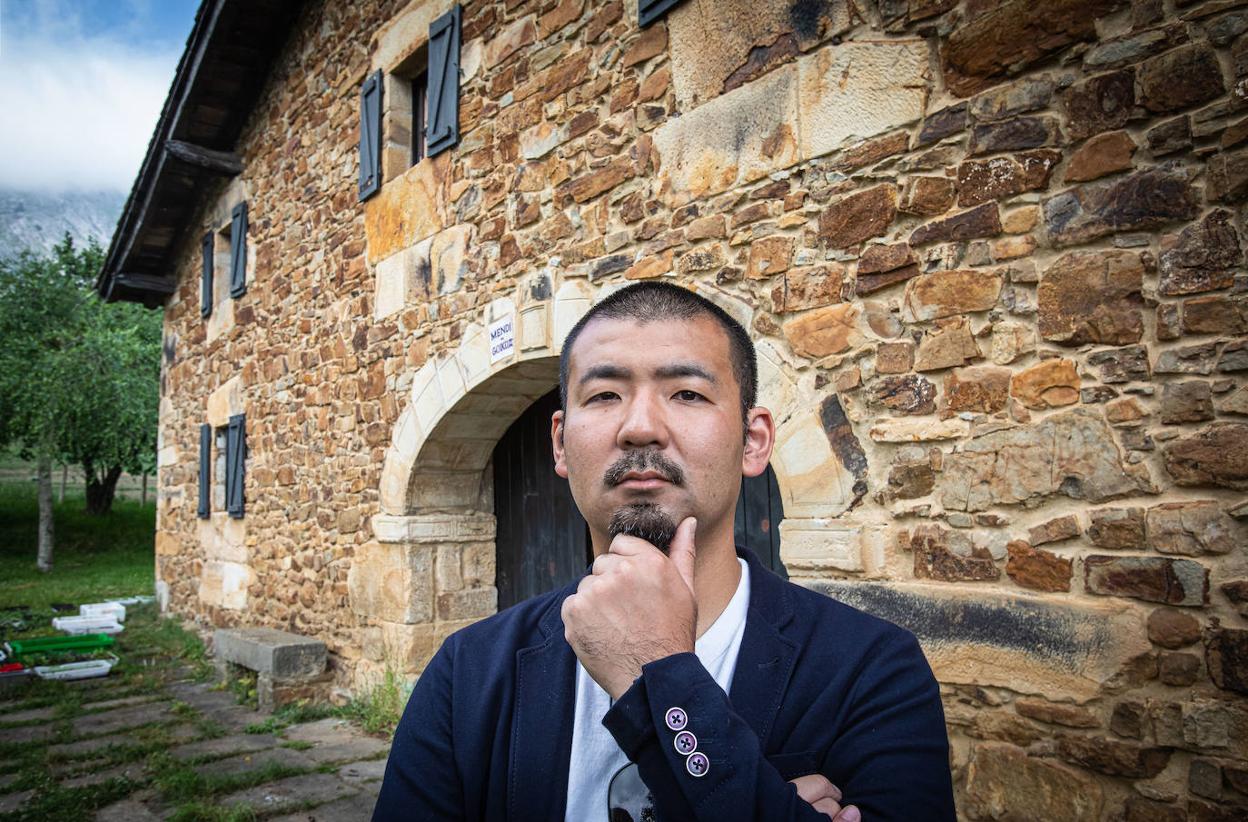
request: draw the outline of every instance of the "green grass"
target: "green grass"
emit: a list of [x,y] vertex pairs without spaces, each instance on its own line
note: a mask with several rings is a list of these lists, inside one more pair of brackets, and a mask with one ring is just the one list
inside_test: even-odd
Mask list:
[[345,705],[338,709],[339,715],[357,723],[368,733],[392,736],[404,709],[409,691],[401,677],[388,669],[382,681],[354,698]]
[[54,504],[54,547],[52,572],[42,574],[36,567],[38,511],[35,484],[0,483],[0,581],[0,607],[23,606],[44,610],[53,602],[80,604],[112,597],[152,593],[154,588],[154,553],[155,507],[128,500],[116,499],[110,514],[101,518],[86,515],[82,496],[67,496],[65,502]]
[[[51,767],[80,762],[94,772],[128,762],[168,760],[167,750],[188,740],[174,735],[177,725],[195,727],[195,738],[224,735],[224,730],[185,703],[172,702],[172,717],[131,730],[109,747],[73,756],[51,753],[48,746],[69,740],[69,721],[95,711],[83,702],[159,693],[169,681],[185,678],[187,671],[203,676],[211,671],[202,642],[193,634],[182,629],[176,620],[161,618],[154,603],[128,608],[125,630],[117,636],[116,653],[121,660],[97,690],[66,682],[31,681],[20,691],[5,693],[5,712],[51,706],[58,733],[48,739],[25,742],[5,742],[5,727],[0,727],[0,773],[18,773],[18,781],[8,787],[8,791],[34,789],[37,793],[12,814],[0,814],[3,822],[90,818],[94,810],[127,795],[153,781],[151,777],[135,781],[116,778],[100,785],[73,789],[58,785]],[[232,783],[210,784],[214,794],[232,788]],[[166,770],[172,788],[177,791],[177,778]]]
[[[341,716],[343,709],[329,704],[300,700],[278,707],[265,721],[249,724],[243,731],[248,734],[275,734],[289,726],[335,716]],[[296,742],[284,743],[284,747],[296,747]]]

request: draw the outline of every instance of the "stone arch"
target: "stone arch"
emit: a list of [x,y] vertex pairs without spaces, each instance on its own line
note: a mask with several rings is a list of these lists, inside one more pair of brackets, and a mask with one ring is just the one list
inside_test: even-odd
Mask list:
[[[380,511],[373,519],[374,541],[358,549],[349,576],[351,604],[366,621],[386,661],[397,662],[403,671],[418,673],[447,633],[496,612],[497,592],[494,586],[495,532],[491,481],[486,472],[494,446],[511,423],[558,380],[558,356],[568,332],[596,300],[622,286],[616,283],[597,290],[580,278],[556,285],[548,272],[540,272],[509,297],[494,300],[464,332],[457,349],[427,361],[412,378],[408,405],[395,423],[380,482]],[[855,484],[862,480],[833,447],[825,398],[821,401],[812,376],[778,342],[759,340],[760,402],[772,409],[778,424],[777,446],[772,461],[784,506],[781,555],[790,573],[822,569],[862,570],[864,565],[859,529],[842,526],[835,519],[855,502]],[[753,308],[739,299],[695,282],[690,286],[723,307],[747,328],[752,326]],[[491,357],[490,327],[511,318],[516,350],[504,358]]]

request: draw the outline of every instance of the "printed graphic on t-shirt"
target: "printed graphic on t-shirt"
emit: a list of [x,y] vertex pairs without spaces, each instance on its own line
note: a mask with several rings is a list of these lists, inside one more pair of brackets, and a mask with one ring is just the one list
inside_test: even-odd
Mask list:
[[653,799],[647,787],[640,777],[638,767],[633,763],[629,763],[612,778],[608,790],[609,822],[656,822]]

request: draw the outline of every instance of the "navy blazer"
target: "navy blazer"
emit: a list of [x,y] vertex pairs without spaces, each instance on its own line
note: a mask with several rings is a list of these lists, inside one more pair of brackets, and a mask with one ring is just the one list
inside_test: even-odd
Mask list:
[[[787,780],[819,772],[842,790],[845,804],[857,804],[867,822],[955,819],[946,731],[937,683],[912,633],[780,578],[739,548],[750,565],[750,608],[729,695],[725,694],[692,653],[676,654],[651,663],[602,720],[625,754],[636,763],[662,821],[829,820],[803,801]],[[575,656],[564,635],[560,604],[576,590],[576,584],[526,601],[449,636],[419,679],[396,731],[373,820],[564,820],[575,706]],[[710,767],[703,776],[691,776],[664,717],[671,707],[682,708]]]

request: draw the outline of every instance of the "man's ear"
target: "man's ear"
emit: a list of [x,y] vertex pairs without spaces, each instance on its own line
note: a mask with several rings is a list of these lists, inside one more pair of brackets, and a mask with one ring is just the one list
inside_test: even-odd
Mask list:
[[563,424],[565,412],[560,410],[553,413],[551,430],[552,448],[555,460],[555,472],[562,478],[568,479],[564,447]]
[[750,409],[747,416],[744,450],[742,460],[742,475],[748,477],[760,476],[767,468],[775,442],[775,430],[773,417],[768,409],[760,406]]

